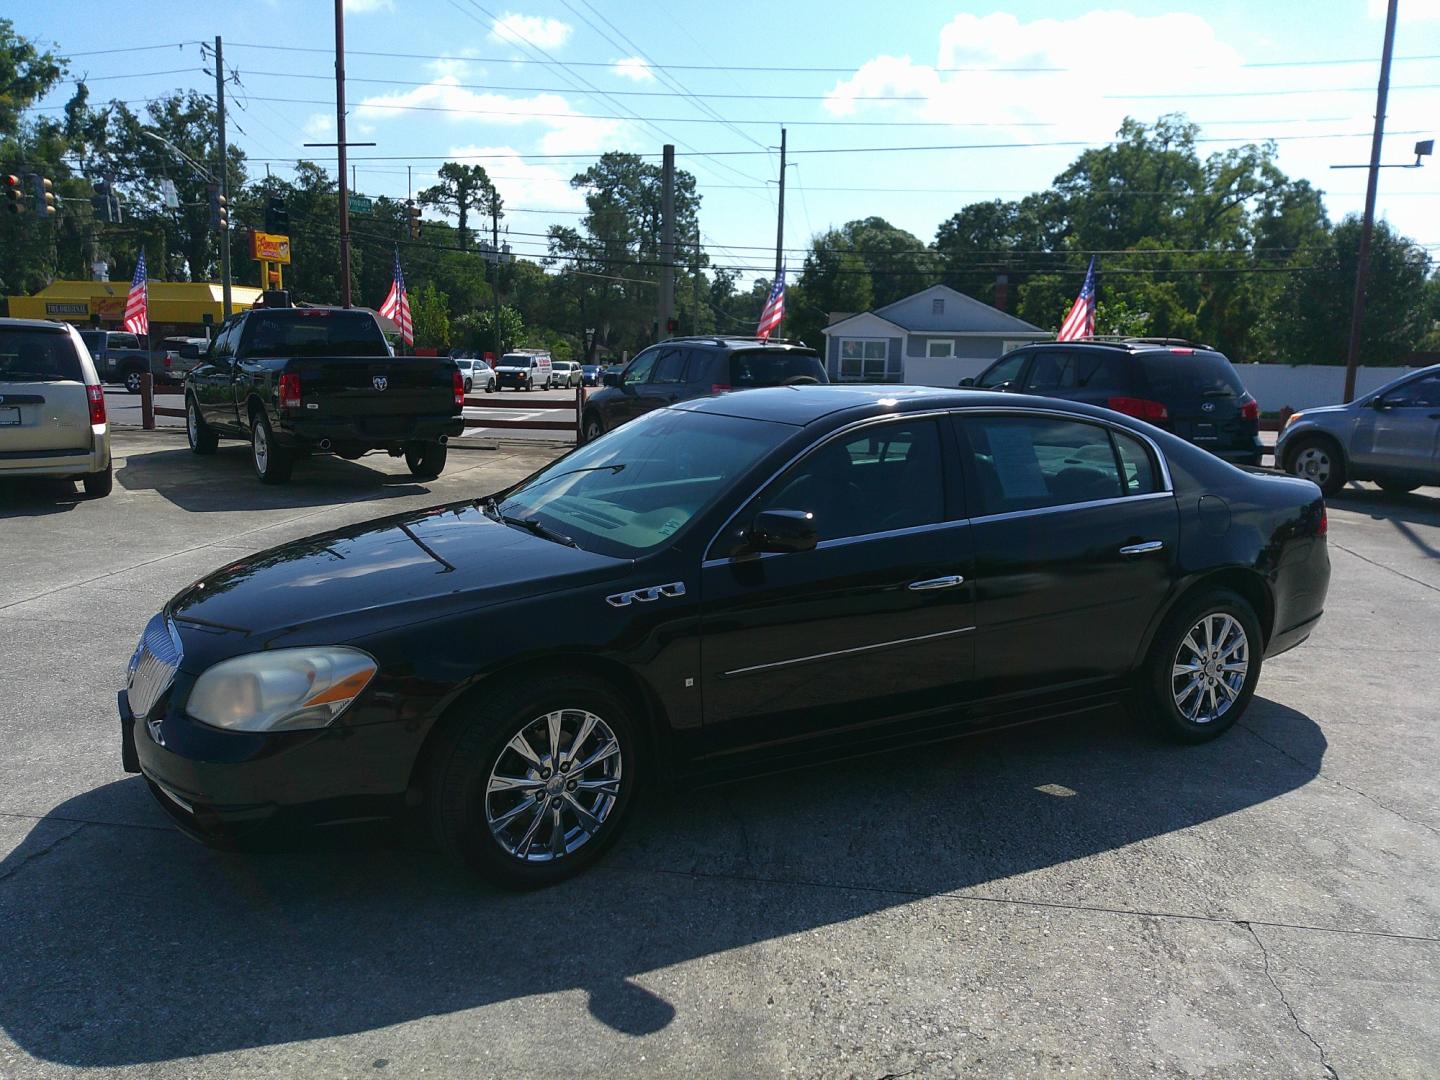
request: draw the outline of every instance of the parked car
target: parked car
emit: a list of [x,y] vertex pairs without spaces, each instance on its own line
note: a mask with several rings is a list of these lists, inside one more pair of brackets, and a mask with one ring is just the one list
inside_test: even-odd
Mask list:
[[508,387],[518,390],[550,389],[552,382],[552,360],[549,352],[531,351],[520,351],[503,354],[496,366],[497,389]]
[[1225,355],[1208,346],[1167,339],[1131,339],[1035,343],[1008,352],[974,380],[964,379],[960,385],[1007,392],[1044,395],[1104,407],[1148,421],[1234,464],[1259,466],[1264,449],[1259,436],[1259,406]]
[[715,337],[671,338],[639,352],[622,370],[603,373],[604,389],[588,397],[581,423],[587,442],[647,412],[680,402],[734,391],[782,385],[824,384],[829,381],[818,353],[804,346],[767,343],[755,337]]
[[483,359],[456,358],[455,363],[462,373],[464,391],[469,394],[476,387],[487,393],[493,393],[496,388],[496,378],[494,370]]
[[106,383],[123,384],[130,393],[140,393],[142,374],[148,369],[158,378],[160,374],[152,363],[150,356],[135,333],[99,330],[84,330],[79,333],[92,358],[98,373]]
[[184,830],[216,842],[251,830],[421,808],[438,843],[452,857],[507,887],[543,886],[582,870],[618,836],[641,785],[737,777],[859,751],[922,746],[942,737],[1123,702],[1138,704],[1161,733],[1190,744],[1218,737],[1246,711],[1266,659],[1305,641],[1322,615],[1329,576],[1324,498],[1312,482],[1241,471],[1171,435],[1116,413],[1071,402],[923,388],[795,386],[689,401],[650,414],[578,449],[496,496],[381,518],[243,558],[179,592],[145,628],[119,702],[124,768],[144,774],[158,802]]
[[1287,472],[1316,482],[1327,495],[1335,494],[1350,480],[1373,480],[1385,491],[1405,493],[1425,484],[1440,484],[1440,364],[1401,377],[1349,404],[1311,408],[1290,415],[1276,445],[1276,463]]
[[374,315],[364,309],[308,308],[256,308],[226,321],[202,362],[185,379],[186,434],[196,454],[213,454],[221,437],[250,440],[254,470],[263,483],[288,481],[297,456],[332,452],[351,461],[374,449],[404,457],[413,476],[436,477],[445,467],[448,439],[463,433],[463,378],[451,357],[393,357]]
[[582,382],[581,369],[577,363],[566,361],[552,361],[552,386],[563,388],[571,388],[580,386]]
[[110,438],[103,387],[90,354],[78,331],[62,322],[0,318],[0,477],[40,477],[81,480],[86,494],[97,498],[111,494],[113,484]]
[[601,385],[601,379],[603,368],[599,365],[589,364],[581,365],[582,384],[586,386],[597,386]]

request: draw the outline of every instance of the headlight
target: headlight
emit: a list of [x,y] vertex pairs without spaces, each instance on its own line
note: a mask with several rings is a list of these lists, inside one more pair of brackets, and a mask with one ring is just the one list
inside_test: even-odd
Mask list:
[[185,709],[190,716],[206,724],[228,730],[259,732],[318,728],[328,725],[360,694],[378,669],[371,656],[353,647],[325,647],[281,649],[250,654],[223,661],[204,672],[196,682]]
[[1287,417],[1281,431],[1288,429],[1288,427],[1303,416],[1303,412],[1293,412]]

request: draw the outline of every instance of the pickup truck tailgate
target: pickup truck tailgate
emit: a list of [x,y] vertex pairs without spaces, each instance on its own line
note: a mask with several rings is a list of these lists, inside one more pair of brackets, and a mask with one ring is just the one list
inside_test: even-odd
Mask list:
[[[457,411],[454,401],[454,362],[446,358],[416,357],[405,358],[324,357],[292,360],[289,369],[300,374],[302,403],[299,416],[317,415],[330,419],[356,419],[367,433],[377,436],[402,434],[407,428],[407,419],[419,416],[453,416]],[[314,411],[306,407],[312,403],[319,407]]]

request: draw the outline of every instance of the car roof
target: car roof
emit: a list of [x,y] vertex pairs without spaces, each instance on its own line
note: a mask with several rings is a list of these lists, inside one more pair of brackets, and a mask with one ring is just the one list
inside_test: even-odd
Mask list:
[[734,351],[742,349],[760,351],[819,353],[816,349],[801,342],[781,340],[766,340],[755,337],[732,335],[710,334],[666,338],[656,345],[683,344],[694,346],[707,346]]
[[835,385],[831,384],[758,388],[677,403],[669,408],[803,426],[840,413],[852,413],[857,416],[957,408],[991,407],[1043,409],[1049,407],[1103,417],[1107,413],[1073,402],[1030,395],[1023,396],[975,390],[899,385]]
[[7,329],[40,329],[65,331],[69,324],[55,320],[42,320],[5,317],[0,319],[0,328]]
[[1012,350],[1005,355],[1012,355],[1016,352],[1054,349],[1058,347],[1088,350],[1107,350],[1116,351],[1129,355],[1176,350],[1199,353],[1204,352],[1224,356],[1222,352],[1211,345],[1179,339],[1163,338],[1127,338],[1106,340],[1098,339],[1080,339],[1064,341],[1053,340],[1027,343]]

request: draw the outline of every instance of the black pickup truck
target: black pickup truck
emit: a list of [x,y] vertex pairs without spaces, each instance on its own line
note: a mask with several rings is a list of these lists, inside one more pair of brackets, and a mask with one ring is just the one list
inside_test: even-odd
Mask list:
[[284,483],[297,456],[331,452],[351,461],[374,449],[402,456],[414,476],[436,477],[445,465],[448,439],[463,432],[463,377],[449,357],[394,357],[374,317],[367,311],[320,307],[256,308],[227,320],[198,364],[185,377],[186,425],[190,448],[197,454],[213,454],[221,437],[250,440],[255,472],[264,483]]

